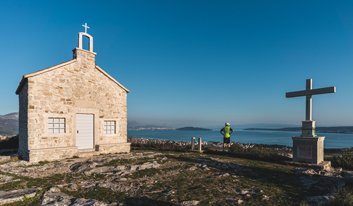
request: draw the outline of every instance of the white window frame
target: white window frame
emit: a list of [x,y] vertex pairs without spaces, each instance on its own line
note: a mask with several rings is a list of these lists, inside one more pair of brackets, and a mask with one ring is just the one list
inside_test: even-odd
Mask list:
[[48,134],[53,135],[61,135],[66,134],[67,130],[66,123],[66,118],[64,117],[48,117],[47,120],[47,129],[46,129]]
[[103,132],[104,136],[112,136],[116,135],[117,131],[117,121],[115,120],[104,120],[103,123]]

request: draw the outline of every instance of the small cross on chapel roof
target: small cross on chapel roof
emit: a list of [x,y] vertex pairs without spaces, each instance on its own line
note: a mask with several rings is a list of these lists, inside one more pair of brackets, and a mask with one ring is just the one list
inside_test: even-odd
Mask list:
[[79,32],[78,35],[78,47],[79,49],[83,49],[83,37],[87,37],[89,40],[88,47],[90,48],[87,50],[94,53],[93,48],[93,36],[87,33],[87,30],[91,27],[89,27],[86,22],[85,24],[84,24],[81,26],[85,28],[84,32]]
[[87,23],[83,24],[85,25],[81,25],[85,28],[85,33],[87,33],[87,29],[91,28],[87,25]]

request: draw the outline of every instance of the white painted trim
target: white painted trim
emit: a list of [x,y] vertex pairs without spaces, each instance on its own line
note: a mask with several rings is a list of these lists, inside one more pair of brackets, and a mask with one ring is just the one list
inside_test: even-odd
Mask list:
[[72,60],[56,65],[52,67],[46,68],[32,73],[24,75],[24,76],[22,77],[27,78],[39,75],[43,73],[45,73],[56,69],[62,67],[73,63],[77,61],[76,59],[72,59]]
[[[75,119],[76,129],[74,133],[75,135],[75,145],[81,152],[81,150],[85,150],[89,149],[90,150],[94,150],[95,146],[95,118],[96,118],[94,114],[90,113],[76,113],[75,115]],[[90,144],[92,143],[92,147],[84,148],[80,148],[78,147],[83,145],[81,144],[82,145],[78,145],[78,141],[79,136],[82,137],[82,134],[81,136],[77,133],[78,129],[77,122],[78,124],[78,116],[81,115],[86,116],[88,115],[92,117],[92,125],[89,126],[92,126],[92,142]],[[82,143],[82,141],[80,142]]]
[[[119,124],[119,122],[117,118],[108,118],[106,119],[102,119],[101,128],[102,134],[100,134],[104,137],[111,138],[115,137],[118,138],[118,135],[120,130],[118,126]],[[104,127],[104,122],[106,121],[115,121],[115,134],[105,134]]]
[[[57,69],[61,67],[66,66],[73,63],[77,62],[77,60],[76,58],[69,61],[47,68],[31,73],[24,75],[16,91],[16,94],[19,94],[21,89],[22,89],[23,84],[25,83],[24,80],[29,78],[32,77]],[[129,90],[114,78],[111,76],[100,67],[97,65],[96,64],[95,68],[102,73],[119,86],[123,89],[128,93],[130,92]],[[80,48],[75,48],[78,49]],[[95,54],[94,51],[93,53]]]
[[96,68],[102,73],[110,79],[117,84],[127,92],[129,93],[130,91],[119,82],[111,76],[100,67],[97,65],[96,64]]
[[99,140],[99,128],[96,127],[100,125],[99,118],[99,109],[89,108],[75,107],[73,111],[74,115],[73,116],[73,136],[72,134],[73,142],[74,146],[76,146],[76,133],[77,129],[76,122],[76,114],[93,114],[94,116],[94,137],[93,135],[94,150]]
[[31,77],[39,75],[43,73],[45,73],[61,67],[77,62],[77,60],[76,59],[72,59],[72,60],[64,62],[60,64],[50,67],[40,70],[39,70],[35,72],[24,75],[21,80],[19,85],[16,90],[16,94],[19,94],[21,91],[23,86],[26,82],[25,80]]
[[[71,136],[71,128],[69,128],[73,125],[69,125],[68,122],[68,121],[71,116],[72,115],[66,114],[49,113],[45,113],[43,116],[44,130],[42,134],[45,134],[41,137],[43,138],[44,137],[52,138],[56,137],[61,138],[69,136]],[[65,118],[65,133],[54,133],[56,134],[50,133],[48,131],[48,118],[51,118],[49,117],[60,118]]]
[[78,37],[78,48],[83,50],[83,36],[87,37],[89,40],[89,50],[87,50],[93,53],[93,36],[90,35],[90,34],[83,32],[79,32]]

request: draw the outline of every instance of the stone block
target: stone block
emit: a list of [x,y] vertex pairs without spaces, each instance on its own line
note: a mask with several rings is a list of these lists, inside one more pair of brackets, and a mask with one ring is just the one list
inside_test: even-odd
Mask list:
[[311,121],[307,120],[308,121],[302,121],[302,135],[300,136],[305,137],[315,137],[316,135],[315,129],[316,129],[315,121]]
[[77,155],[78,151],[76,147],[64,147],[60,148],[48,148],[34,149],[29,151],[28,154],[29,159],[24,159],[31,162],[50,161],[59,160],[67,158],[70,158],[76,155]]
[[324,160],[324,141],[325,137],[294,137],[292,138],[293,142],[293,161],[303,162],[315,164],[319,164],[323,162]]
[[131,148],[131,143],[119,143],[117,144],[104,144],[98,145],[97,144],[96,149],[98,149],[99,154],[117,153],[129,153]]

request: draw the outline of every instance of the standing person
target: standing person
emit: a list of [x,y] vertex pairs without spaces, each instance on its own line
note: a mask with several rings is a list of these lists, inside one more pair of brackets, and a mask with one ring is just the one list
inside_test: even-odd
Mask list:
[[220,132],[223,136],[223,150],[226,147],[230,147],[230,139],[232,132],[233,134],[233,129],[231,128],[230,123],[225,123],[225,127],[220,130]]

